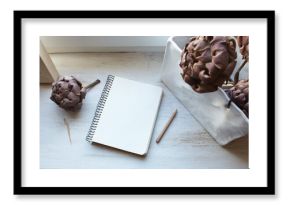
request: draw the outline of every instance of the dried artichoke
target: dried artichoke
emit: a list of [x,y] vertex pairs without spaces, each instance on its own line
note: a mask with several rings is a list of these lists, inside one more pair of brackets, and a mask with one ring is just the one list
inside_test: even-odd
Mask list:
[[97,80],[95,81],[89,85],[85,87],[82,86],[82,83],[72,76],[66,76],[58,79],[58,81],[54,82],[52,85],[52,91],[50,99],[53,101],[62,108],[69,111],[75,111],[79,110],[82,106],[82,102],[86,95],[88,89],[93,86],[99,83],[101,81]]
[[186,83],[187,83],[191,86],[193,90],[200,93],[216,91],[224,82],[228,80],[234,69],[235,68],[237,55],[236,50],[236,42],[233,38],[226,36],[195,36],[191,38],[189,43],[187,43],[181,55],[181,59],[180,66],[182,70],[182,76]]

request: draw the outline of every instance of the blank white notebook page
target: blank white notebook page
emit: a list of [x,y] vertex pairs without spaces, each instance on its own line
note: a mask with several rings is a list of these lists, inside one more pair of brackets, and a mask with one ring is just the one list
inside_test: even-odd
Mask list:
[[162,95],[162,88],[160,87],[134,81],[115,76],[101,115],[97,126],[93,136],[92,141],[95,142],[123,150],[141,155],[146,154],[148,150],[158,111]]

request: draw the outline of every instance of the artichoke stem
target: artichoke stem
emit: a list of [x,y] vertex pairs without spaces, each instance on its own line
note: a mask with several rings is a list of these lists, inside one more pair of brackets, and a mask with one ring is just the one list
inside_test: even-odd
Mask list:
[[242,64],[241,64],[239,68],[235,74],[234,79],[234,85],[236,85],[239,80],[239,74],[242,69],[246,64],[248,61],[248,59],[245,59]]
[[231,105],[232,101],[231,98],[226,105],[226,108],[229,109]]
[[91,83],[86,86],[84,86],[85,91],[86,91],[92,87],[100,83],[100,80],[99,79],[95,80],[95,81]]

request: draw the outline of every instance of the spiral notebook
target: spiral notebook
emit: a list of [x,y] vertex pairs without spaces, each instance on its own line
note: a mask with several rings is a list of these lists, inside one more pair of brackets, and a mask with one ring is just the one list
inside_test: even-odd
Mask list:
[[158,111],[162,95],[162,88],[160,87],[131,80],[111,75],[109,75],[96,108],[95,114],[87,136],[87,141],[101,144],[137,154],[142,155],[146,154],[148,150]]

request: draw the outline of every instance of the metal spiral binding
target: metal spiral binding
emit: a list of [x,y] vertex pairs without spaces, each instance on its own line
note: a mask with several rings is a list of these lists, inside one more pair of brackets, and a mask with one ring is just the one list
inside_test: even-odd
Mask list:
[[97,127],[103,110],[107,99],[114,79],[114,76],[110,75],[108,75],[107,80],[102,92],[99,102],[98,102],[94,117],[91,124],[89,131],[86,137],[86,140],[89,142],[91,142],[95,131]]

